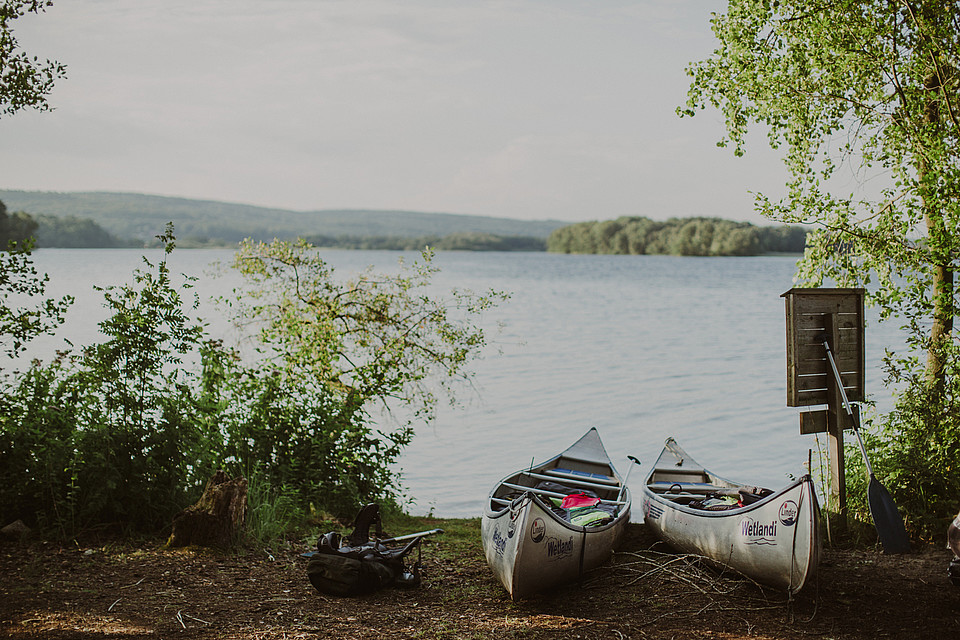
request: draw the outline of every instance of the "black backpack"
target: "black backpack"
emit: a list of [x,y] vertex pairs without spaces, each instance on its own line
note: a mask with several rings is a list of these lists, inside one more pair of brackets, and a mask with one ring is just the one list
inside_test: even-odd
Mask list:
[[[339,533],[333,532],[322,535],[317,541],[317,552],[310,557],[307,568],[309,580],[317,590],[328,595],[343,596],[353,596],[369,593],[388,586],[416,587],[421,583],[420,573],[421,563],[419,555],[422,537],[414,538],[404,546],[392,548],[384,544],[378,504],[368,504],[360,512],[355,520],[353,533],[344,539]],[[418,548],[418,560],[410,571],[403,560],[414,548]],[[376,537],[373,541],[369,539],[369,529],[372,524],[376,524]]]

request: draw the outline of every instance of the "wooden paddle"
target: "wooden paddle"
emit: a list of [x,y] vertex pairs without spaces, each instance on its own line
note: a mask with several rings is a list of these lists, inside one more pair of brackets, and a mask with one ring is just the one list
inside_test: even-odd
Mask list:
[[865,446],[859,431],[859,415],[852,410],[838,369],[827,338],[825,335],[823,341],[827,356],[843,400],[846,411],[853,423],[856,437],[869,475],[868,492],[868,503],[877,533],[885,552],[891,554],[906,553],[910,551],[910,545],[901,516],[891,495],[874,475]]

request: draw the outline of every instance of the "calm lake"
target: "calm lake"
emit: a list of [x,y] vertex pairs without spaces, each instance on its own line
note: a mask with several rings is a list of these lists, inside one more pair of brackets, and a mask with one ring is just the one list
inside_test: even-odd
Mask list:
[[[650,465],[667,437],[674,437],[707,468],[732,479],[776,488],[804,472],[809,450],[818,451],[815,436],[800,436],[798,409],[786,407],[785,318],[782,294],[791,288],[796,257],[686,258],[659,256],[581,256],[540,253],[490,253],[446,252],[437,254],[437,292],[457,287],[482,291],[490,288],[511,292],[512,299],[482,318],[493,345],[475,365],[475,389],[461,392],[462,409],[443,408],[435,424],[422,427],[400,463],[413,504],[411,511],[446,517],[478,517],[488,489],[506,473],[556,454],[593,426],[597,427],[614,462],[625,473],[628,453]],[[96,323],[106,317],[102,295],[92,287],[128,283],[144,255],[159,261],[161,251],[44,249],[34,253],[36,268],[50,275],[49,295],[73,294],[77,300],[61,333],[78,345],[98,340]],[[176,250],[170,259],[171,271],[199,277],[202,316],[210,321],[210,334],[230,340],[238,338],[208,299],[231,290],[237,280],[209,276],[211,264],[232,258],[229,250]],[[867,391],[882,410],[891,404],[879,365],[885,347],[899,344],[895,327],[877,324],[868,311],[867,342]],[[381,251],[329,251],[322,254],[339,276],[350,276],[372,264],[379,271],[394,271],[401,253]],[[28,357],[48,358],[63,342],[45,337],[32,344]],[[634,491],[641,486],[647,469],[640,468],[629,477]]]

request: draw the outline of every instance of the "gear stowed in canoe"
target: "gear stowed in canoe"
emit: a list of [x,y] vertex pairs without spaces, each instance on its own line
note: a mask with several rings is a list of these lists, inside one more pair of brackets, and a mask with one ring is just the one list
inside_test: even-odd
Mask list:
[[538,465],[512,473],[497,483],[488,496],[481,524],[482,542],[488,564],[513,599],[520,599],[554,586],[579,580],[588,571],[606,562],[622,536],[630,519],[631,498],[629,489],[614,467],[595,428],[591,428],[585,435],[561,453]]
[[800,590],[816,572],[820,551],[819,522],[820,512],[812,481],[808,474],[776,492],[729,481],[706,471],[670,437],[644,484],[642,506],[646,524],[663,540],[679,551],[701,555],[718,565],[728,567],[756,581],[794,593]]

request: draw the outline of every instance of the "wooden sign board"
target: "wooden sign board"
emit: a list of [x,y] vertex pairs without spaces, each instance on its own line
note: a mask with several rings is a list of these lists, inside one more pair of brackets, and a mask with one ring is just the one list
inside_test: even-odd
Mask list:
[[827,360],[823,342],[824,333],[831,336],[830,342],[848,399],[852,402],[864,401],[865,358],[864,339],[864,290],[859,288],[795,288],[784,293],[786,311],[787,381],[787,406],[796,407],[830,404],[829,395],[833,373]]
[[[787,405],[801,407],[827,405],[824,409],[801,412],[801,434],[827,432],[830,473],[830,494],[838,514],[846,516],[846,498],[843,430],[855,427],[842,398],[842,390],[852,403],[864,400],[865,357],[864,342],[864,289],[794,288],[781,295],[785,298],[787,337]],[[825,338],[829,344],[840,375],[835,375],[826,354]],[[837,376],[841,379],[842,388],[836,381]]]

